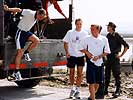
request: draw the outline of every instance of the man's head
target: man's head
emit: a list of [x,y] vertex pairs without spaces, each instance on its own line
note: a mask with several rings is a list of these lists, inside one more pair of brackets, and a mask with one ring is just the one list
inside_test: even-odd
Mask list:
[[82,26],[82,20],[79,18],[75,20],[76,30],[79,31],[81,30]]
[[38,10],[37,11],[37,15],[36,16],[37,20],[42,20],[46,18],[47,16],[46,15],[46,11],[44,9],[40,9]]
[[109,22],[107,26],[107,28],[108,32],[115,31],[116,26],[113,22]]
[[98,37],[99,34],[101,30],[102,29],[100,25],[92,24],[90,28],[91,32],[94,37]]

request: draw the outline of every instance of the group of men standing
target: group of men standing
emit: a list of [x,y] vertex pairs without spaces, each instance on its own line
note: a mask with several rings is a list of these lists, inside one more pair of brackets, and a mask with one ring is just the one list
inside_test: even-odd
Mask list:
[[[87,82],[89,85],[89,89],[90,95],[88,99],[89,100],[95,100],[95,95],[99,87],[99,84],[103,83],[104,77],[104,72],[103,57],[107,56],[107,60],[105,70],[105,89],[104,94],[108,94],[108,88],[110,80],[111,74],[111,70],[112,70],[114,78],[115,78],[116,91],[114,92],[113,96],[116,97],[120,95],[120,83],[121,85],[120,76],[120,57],[121,57],[125,54],[129,47],[129,46],[117,32],[115,32],[116,25],[114,23],[110,22],[107,26],[107,31],[109,32],[106,37],[101,35],[100,32],[102,28],[100,25],[92,24],[90,28],[91,32],[91,36],[90,34],[89,36],[87,32],[82,30],[82,23],[83,23],[81,19],[76,19],[75,22],[76,28],[73,30],[68,31],[66,35],[63,40],[64,42],[64,48],[66,52],[67,62],[67,66],[70,70],[69,76],[70,80],[71,87],[70,98],[80,98],[80,86],[82,81],[83,75],[83,67],[85,63],[84,57],[86,57],[87,66],[86,73],[86,78]],[[43,9],[39,9],[35,11],[30,10],[26,9],[15,8],[11,8],[6,5],[4,5],[4,10],[7,11],[15,13],[21,13],[22,15],[23,16],[18,25],[18,28],[15,39],[16,41],[17,53],[15,58],[16,72],[13,74],[19,78],[17,79],[21,79],[21,75],[19,71],[19,67],[21,60],[21,59],[24,54],[26,61],[31,61],[31,59],[29,56],[29,52],[38,45],[39,41],[39,38],[32,33],[31,34],[30,30],[34,24],[38,21],[46,19],[48,15],[47,16],[47,12]],[[30,41],[32,42],[24,52],[24,48],[26,41]],[[77,70],[76,87],[75,86],[75,66],[77,66]],[[121,45],[125,46],[123,50],[120,55],[119,53],[121,50]],[[60,9],[60,13],[67,19],[65,15],[63,14],[61,10]],[[53,4],[57,1],[53,0]],[[56,7],[58,8],[57,5],[56,3]]]
[[[116,89],[114,93],[112,94],[114,97],[118,97],[120,94],[120,85],[121,81],[120,76],[120,57],[121,57],[125,54],[129,47],[129,46],[117,32],[115,32],[116,25],[114,23],[110,22],[109,23],[107,26],[107,31],[109,32],[106,37],[101,35],[100,32],[102,28],[101,26],[96,24],[92,24],[90,28],[91,32],[91,35],[88,35],[88,33],[82,30],[82,21],[80,18],[75,20],[75,24],[76,28],[73,30],[68,31],[66,35],[63,40],[64,42],[64,48],[66,52],[67,62],[67,66],[69,69],[69,76],[71,88],[70,95],[69,97],[71,98],[75,97],[76,98],[80,98],[80,86],[82,81],[83,75],[82,76],[83,67],[85,64],[84,56],[85,57],[86,57],[87,68],[86,71],[86,80],[89,85],[89,89],[90,95],[88,98],[88,100],[95,100],[96,94],[99,88],[99,85],[104,83],[104,65],[105,67],[103,60],[104,57],[107,57],[106,65],[105,70],[105,86],[104,95],[107,95],[108,93],[108,88],[110,80],[111,74],[111,70],[112,70],[114,78],[115,78],[115,83]],[[76,85],[75,84],[75,66],[77,66],[77,70]],[[124,47],[124,50],[123,50],[120,55],[119,53],[121,50],[121,45],[125,46]]]

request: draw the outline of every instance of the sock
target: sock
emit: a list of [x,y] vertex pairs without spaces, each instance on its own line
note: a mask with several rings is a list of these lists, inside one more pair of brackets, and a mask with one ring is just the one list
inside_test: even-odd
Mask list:
[[75,90],[75,86],[73,85],[71,85],[71,90]]
[[37,31],[33,32],[36,34],[37,34]]
[[30,51],[26,50],[25,49],[24,54],[29,53],[29,52]]

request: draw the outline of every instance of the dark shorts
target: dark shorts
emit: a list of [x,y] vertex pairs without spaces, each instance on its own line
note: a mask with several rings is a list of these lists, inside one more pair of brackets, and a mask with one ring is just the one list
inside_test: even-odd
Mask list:
[[93,65],[95,64],[89,61],[89,64],[87,60],[87,64],[86,77],[87,83],[92,84],[96,83],[100,84],[103,83],[104,75],[104,67],[103,66],[99,66]]
[[23,49],[28,39],[33,33],[29,31],[27,32],[23,31],[22,32],[19,28],[16,33],[15,39],[16,43],[16,48],[19,49]]
[[84,66],[85,65],[84,56],[80,57],[69,56],[71,57],[69,58],[67,58],[67,67],[71,68],[75,68],[76,65],[77,67],[80,66]]

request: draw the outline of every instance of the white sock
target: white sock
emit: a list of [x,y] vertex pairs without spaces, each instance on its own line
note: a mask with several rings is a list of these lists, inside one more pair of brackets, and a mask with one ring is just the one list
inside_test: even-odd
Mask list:
[[75,90],[76,89],[74,85],[71,85],[71,90]]
[[37,31],[33,32],[36,34],[37,34]]

